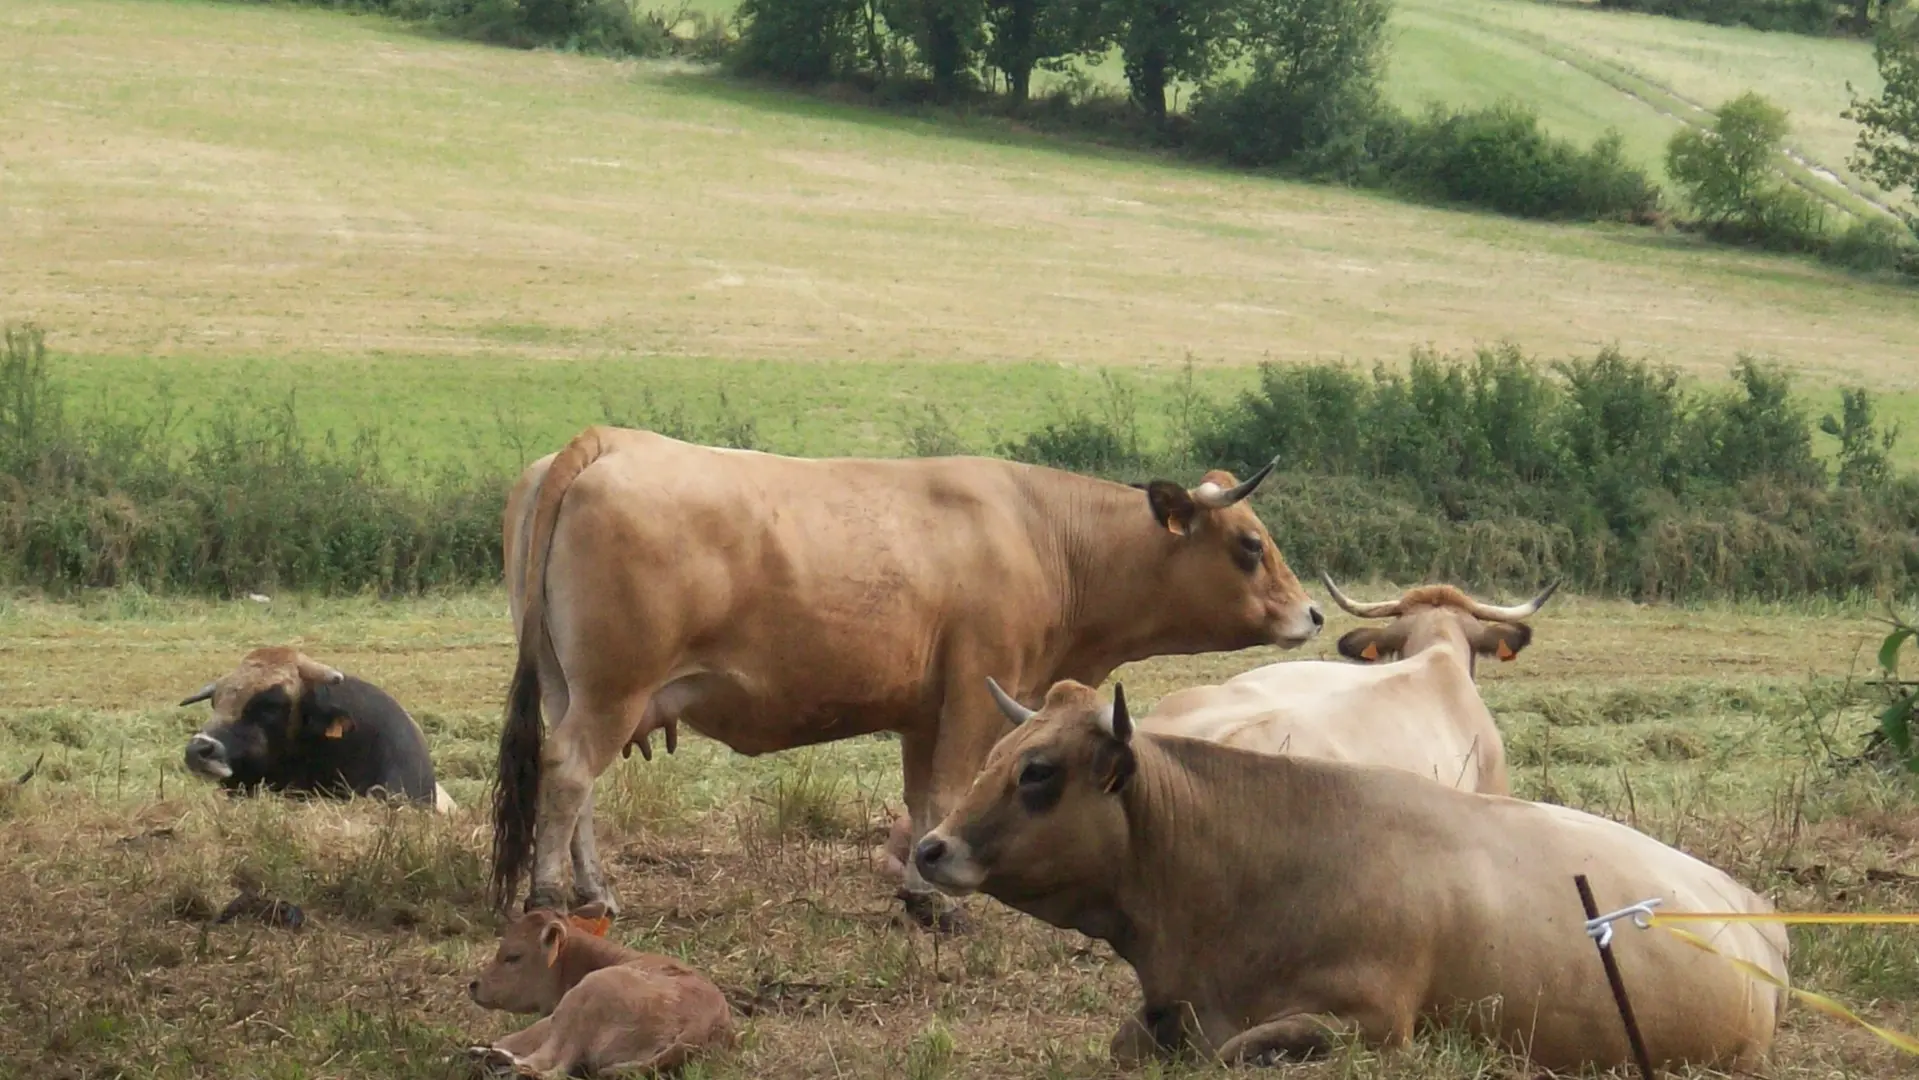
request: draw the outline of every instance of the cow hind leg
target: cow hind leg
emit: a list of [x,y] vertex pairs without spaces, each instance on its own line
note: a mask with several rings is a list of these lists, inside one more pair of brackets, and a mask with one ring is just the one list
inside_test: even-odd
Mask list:
[[597,903],[603,905],[607,916],[617,917],[619,910],[617,895],[605,881],[597,851],[593,817],[594,799],[590,790],[576,821],[571,846],[573,877],[573,894],[576,907]]
[[1220,1046],[1217,1053],[1225,1062],[1268,1066],[1315,1057],[1332,1048],[1338,1042],[1355,1038],[1374,1045],[1395,1045],[1405,1042],[1411,1035],[1413,1020],[1412,1014],[1397,1015],[1389,1008],[1370,1006],[1338,1012],[1296,1012],[1271,1019],[1235,1035]]
[[541,779],[535,831],[533,880],[525,909],[545,908],[567,911],[562,884],[573,856],[580,815],[589,808],[593,784],[616,757],[645,706],[645,696],[608,706],[590,702],[576,695],[542,747]]

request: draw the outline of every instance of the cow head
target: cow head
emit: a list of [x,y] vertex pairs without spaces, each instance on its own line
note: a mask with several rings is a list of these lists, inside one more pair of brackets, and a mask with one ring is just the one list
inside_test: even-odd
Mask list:
[[1166,590],[1203,614],[1207,627],[1229,626],[1224,647],[1235,648],[1263,643],[1295,648],[1317,635],[1325,619],[1303,588],[1247,500],[1277,465],[1277,458],[1243,482],[1224,470],[1209,471],[1191,491],[1164,479],[1142,485],[1157,525],[1179,541],[1167,568]]
[[1396,600],[1362,604],[1348,599],[1326,573],[1321,578],[1341,608],[1360,618],[1392,618],[1387,626],[1356,629],[1340,637],[1337,651],[1351,660],[1370,662],[1412,655],[1455,633],[1466,643],[1469,671],[1478,655],[1496,656],[1503,661],[1511,661],[1531,642],[1532,628],[1523,620],[1536,613],[1558,588],[1556,580],[1527,603],[1504,608],[1480,603],[1451,585],[1425,586],[1409,590]]
[[964,799],[914,848],[915,865],[925,880],[952,896],[981,891],[1056,924],[1067,924],[1046,914],[1050,900],[1094,890],[1123,860],[1130,832],[1120,796],[1134,777],[1133,726],[1121,687],[1116,684],[1112,704],[1103,704],[1095,690],[1070,679],[1052,685],[1040,711],[1027,710],[989,679],[989,687],[1003,714],[1017,726],[996,744]]
[[341,738],[353,730],[353,721],[332,704],[330,690],[344,680],[344,674],[291,648],[272,647],[253,650],[244,657],[238,667],[181,701],[182,706],[211,701],[212,719],[189,741],[185,754],[187,768],[199,776],[239,784],[255,783],[281,766],[299,744],[313,740]]

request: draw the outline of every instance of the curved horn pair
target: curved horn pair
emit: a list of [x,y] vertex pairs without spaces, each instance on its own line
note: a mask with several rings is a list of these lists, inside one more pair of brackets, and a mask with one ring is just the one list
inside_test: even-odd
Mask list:
[[1219,509],[1238,503],[1251,495],[1276,466],[1279,459],[1275,458],[1250,477],[1231,488],[1223,490],[1211,482],[1202,483],[1193,493],[1194,501],[1209,509]]
[[[1486,604],[1476,600],[1471,601],[1470,613],[1483,620],[1512,623],[1533,616],[1554,593],[1560,584],[1556,579],[1530,600],[1522,604],[1504,607]],[[1338,605],[1353,615],[1363,618],[1384,618],[1396,616],[1400,613],[1403,600],[1369,603],[1359,603],[1352,600],[1340,590],[1328,573],[1322,571],[1321,578]]]
[[214,696],[216,684],[210,682],[190,696],[178,703],[182,707],[209,700]]

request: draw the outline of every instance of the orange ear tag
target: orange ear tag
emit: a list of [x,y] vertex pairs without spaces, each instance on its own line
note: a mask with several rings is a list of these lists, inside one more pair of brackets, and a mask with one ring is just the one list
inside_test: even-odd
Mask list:
[[1360,656],[1364,659],[1370,661],[1377,660],[1379,656],[1379,651],[1376,644],[1369,642],[1365,648],[1361,651]]
[[334,719],[325,731],[324,736],[329,739],[339,739],[352,730],[353,725],[349,719],[343,717]]
[[605,937],[611,925],[611,918],[603,915],[592,919],[586,919],[569,914],[567,922],[575,928],[597,937]]
[[1505,639],[1501,638],[1498,642],[1496,654],[1501,661],[1509,661],[1515,658],[1516,654],[1509,646]]

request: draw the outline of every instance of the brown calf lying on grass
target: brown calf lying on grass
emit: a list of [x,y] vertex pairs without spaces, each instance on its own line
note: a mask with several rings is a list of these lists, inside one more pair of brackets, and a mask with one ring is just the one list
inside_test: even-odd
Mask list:
[[608,921],[596,911],[563,916],[541,908],[523,915],[507,927],[493,961],[468,987],[471,998],[482,1007],[543,1016],[530,1027],[485,1046],[470,1047],[468,1052],[485,1063],[510,1068],[519,1075],[558,1076],[618,1068],[674,1068],[702,1049],[731,1045],[735,1034],[730,1009],[720,991],[701,973],[667,956],[637,952],[603,937]]

